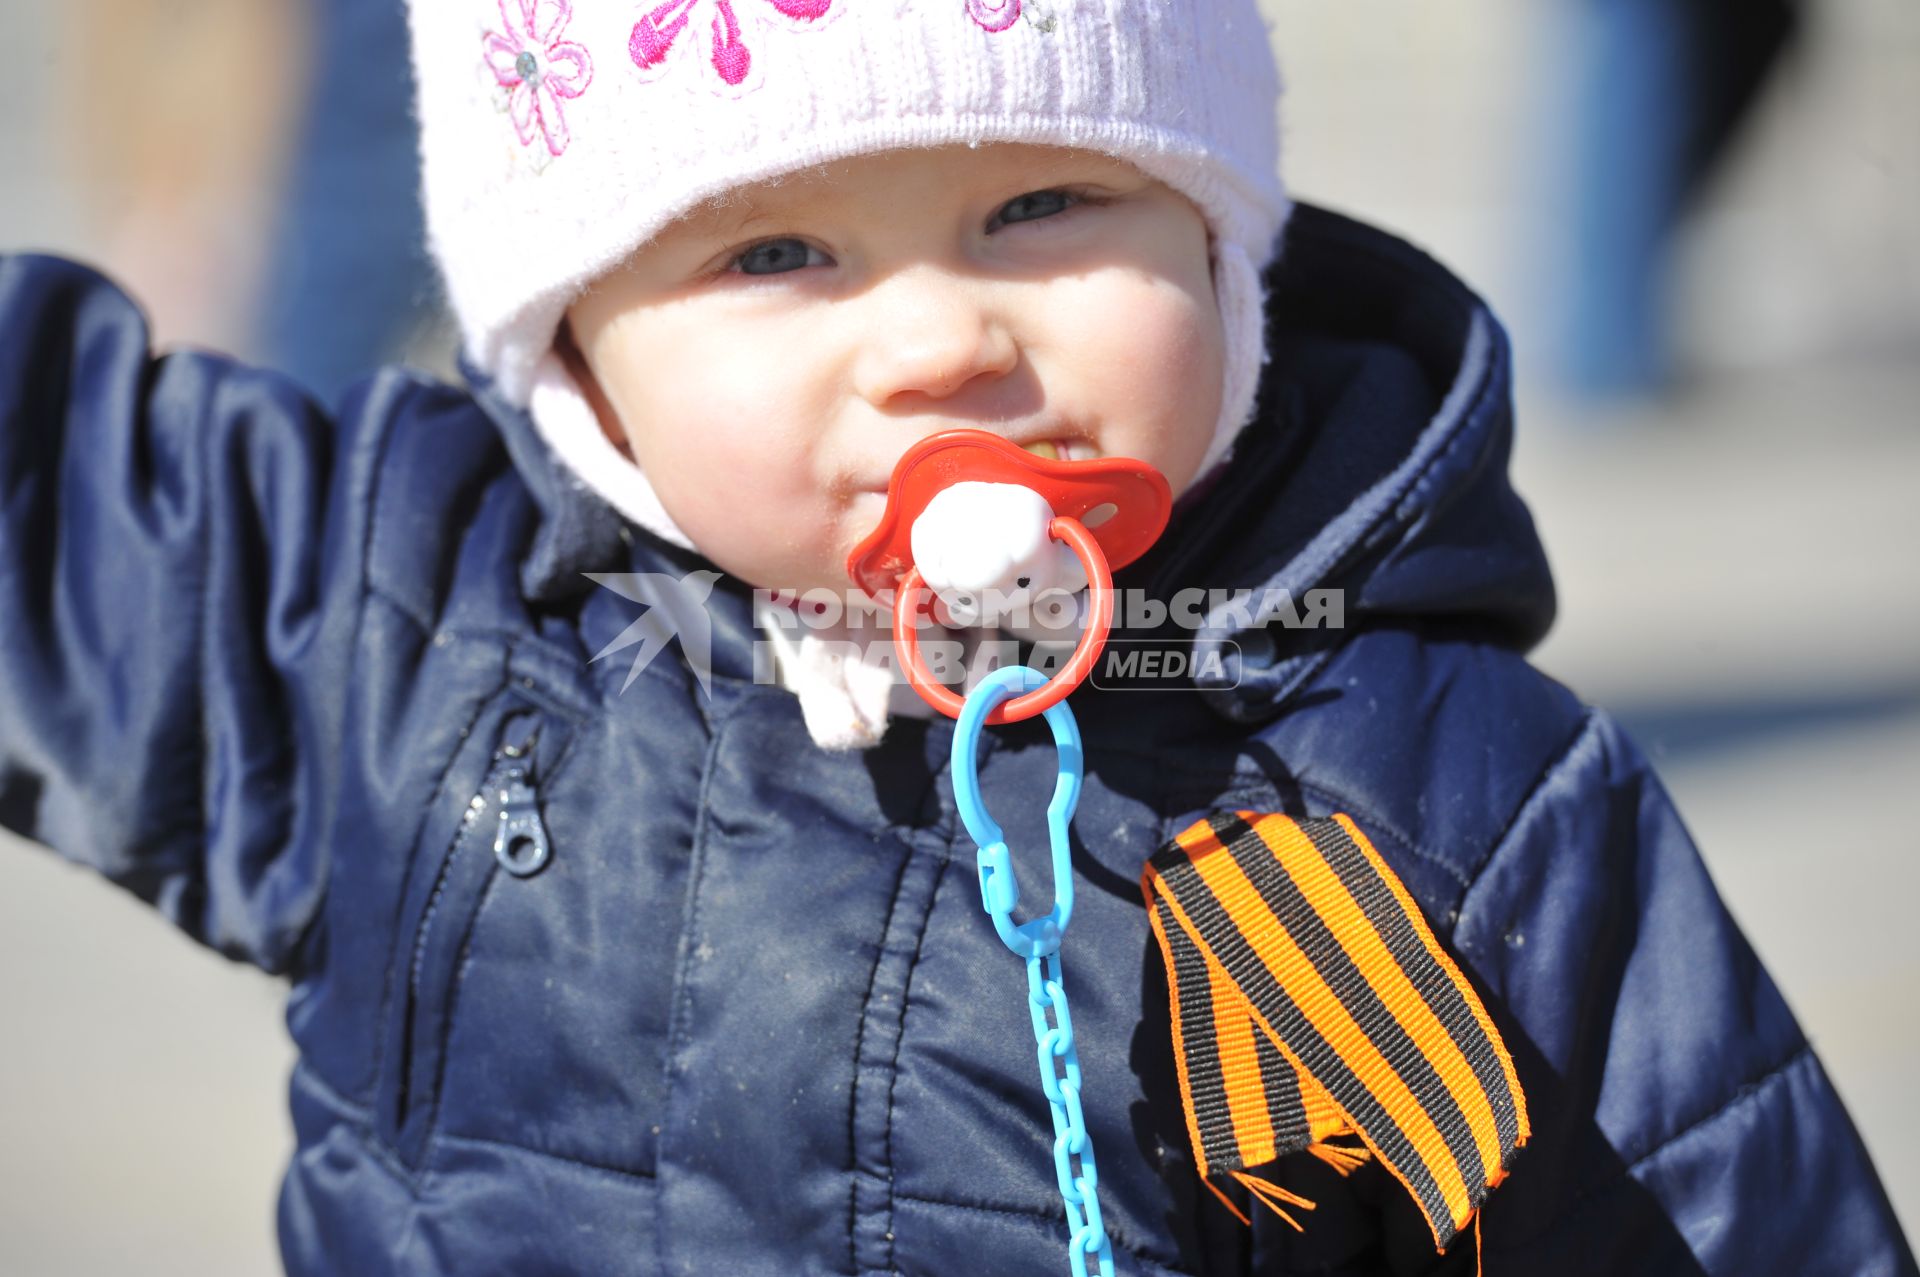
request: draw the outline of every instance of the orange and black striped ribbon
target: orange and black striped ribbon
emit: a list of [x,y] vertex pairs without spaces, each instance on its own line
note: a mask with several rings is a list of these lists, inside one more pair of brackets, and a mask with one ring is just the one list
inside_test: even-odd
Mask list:
[[[1231,1176],[1279,1211],[1275,1200],[1309,1209],[1312,1205],[1244,1172],[1292,1152],[1310,1150],[1345,1172],[1370,1153],[1402,1182],[1420,1206],[1442,1250],[1465,1228],[1530,1134],[1525,1101],[1509,1054],[1476,993],[1433,935],[1410,894],[1347,816],[1296,821],[1281,814],[1216,813],[1188,828],[1152,857],[1141,879],[1152,927],[1165,959],[1172,1002],[1174,1047],[1189,1131],[1202,1177]],[[1330,1140],[1357,1136],[1366,1152]]]

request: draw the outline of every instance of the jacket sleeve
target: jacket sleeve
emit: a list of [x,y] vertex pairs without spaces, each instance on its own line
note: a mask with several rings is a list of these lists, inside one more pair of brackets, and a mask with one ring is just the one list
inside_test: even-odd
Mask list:
[[326,889],[325,833],[339,752],[339,707],[359,594],[362,501],[332,425],[290,384],[201,353],[150,358],[145,320],[123,294],[88,269],[45,257],[0,258],[0,822],[127,887],[203,943],[272,971],[285,970]]
[[[1785,1003],[1722,904],[1668,796],[1637,749],[1607,716],[1596,713],[1538,784],[1467,893],[1453,939],[1458,950],[1489,987],[1527,1097],[1535,1135],[1489,1203],[1483,1223],[1487,1273],[1844,1274],[1854,1276],[1914,1274],[1914,1262],[1854,1126]],[[1811,845],[1804,872],[1818,873],[1818,845]]]

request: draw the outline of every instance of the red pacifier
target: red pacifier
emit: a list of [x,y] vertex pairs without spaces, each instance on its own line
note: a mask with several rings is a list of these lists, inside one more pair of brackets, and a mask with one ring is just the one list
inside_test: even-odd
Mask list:
[[1168,481],[1150,464],[1130,458],[1106,457],[1075,461],[1051,459],[1030,452],[1002,437],[976,429],[953,429],[932,434],[906,450],[890,477],[886,508],[876,529],[850,553],[846,569],[856,584],[873,596],[895,589],[894,634],[896,649],[912,686],[929,704],[950,717],[959,717],[964,699],[935,679],[919,648],[918,632],[935,596],[913,559],[913,529],[937,495],[962,482],[1014,485],[1036,492],[1053,514],[1047,523],[1048,537],[1071,548],[1087,579],[1088,611],[1084,631],[1072,656],[1045,685],[1003,702],[984,721],[995,724],[1031,718],[1062,700],[1088,676],[1106,641],[1113,617],[1112,572],[1142,556],[1165,528],[1172,504]]

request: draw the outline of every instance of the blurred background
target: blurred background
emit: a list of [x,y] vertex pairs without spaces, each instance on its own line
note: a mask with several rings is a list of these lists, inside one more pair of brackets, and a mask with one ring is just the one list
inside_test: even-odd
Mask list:
[[[1539,521],[1563,595],[1560,620],[1536,660],[1625,721],[1652,752],[1727,899],[1811,1035],[1872,1150],[1910,1236],[1920,1229],[1920,926],[1920,826],[1908,809],[1920,765],[1920,11],[1908,0],[1390,0],[1266,0],[1287,78],[1283,169],[1298,196],[1374,221],[1423,245],[1479,289],[1508,324],[1519,360],[1517,478]],[[403,26],[397,0],[0,0],[0,248],[53,250],[101,264],[147,305],[161,341],[213,346],[287,369],[326,398],[384,357],[447,371],[453,346],[419,239]],[[0,1271],[49,1277],[124,1271],[216,1277],[277,1271],[272,1202],[291,1140],[282,1097],[290,1063],[278,985],[192,947],[130,898],[0,833],[0,1181]],[[1809,841],[1809,818],[1839,839]]]

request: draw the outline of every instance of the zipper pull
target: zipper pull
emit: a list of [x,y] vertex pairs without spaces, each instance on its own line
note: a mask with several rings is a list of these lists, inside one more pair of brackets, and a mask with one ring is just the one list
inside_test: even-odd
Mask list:
[[531,877],[545,866],[551,855],[549,838],[539,814],[536,790],[531,775],[531,751],[538,734],[537,726],[524,740],[514,745],[503,746],[501,753],[510,763],[498,783],[497,796],[500,814],[493,851],[500,865],[516,877]]

